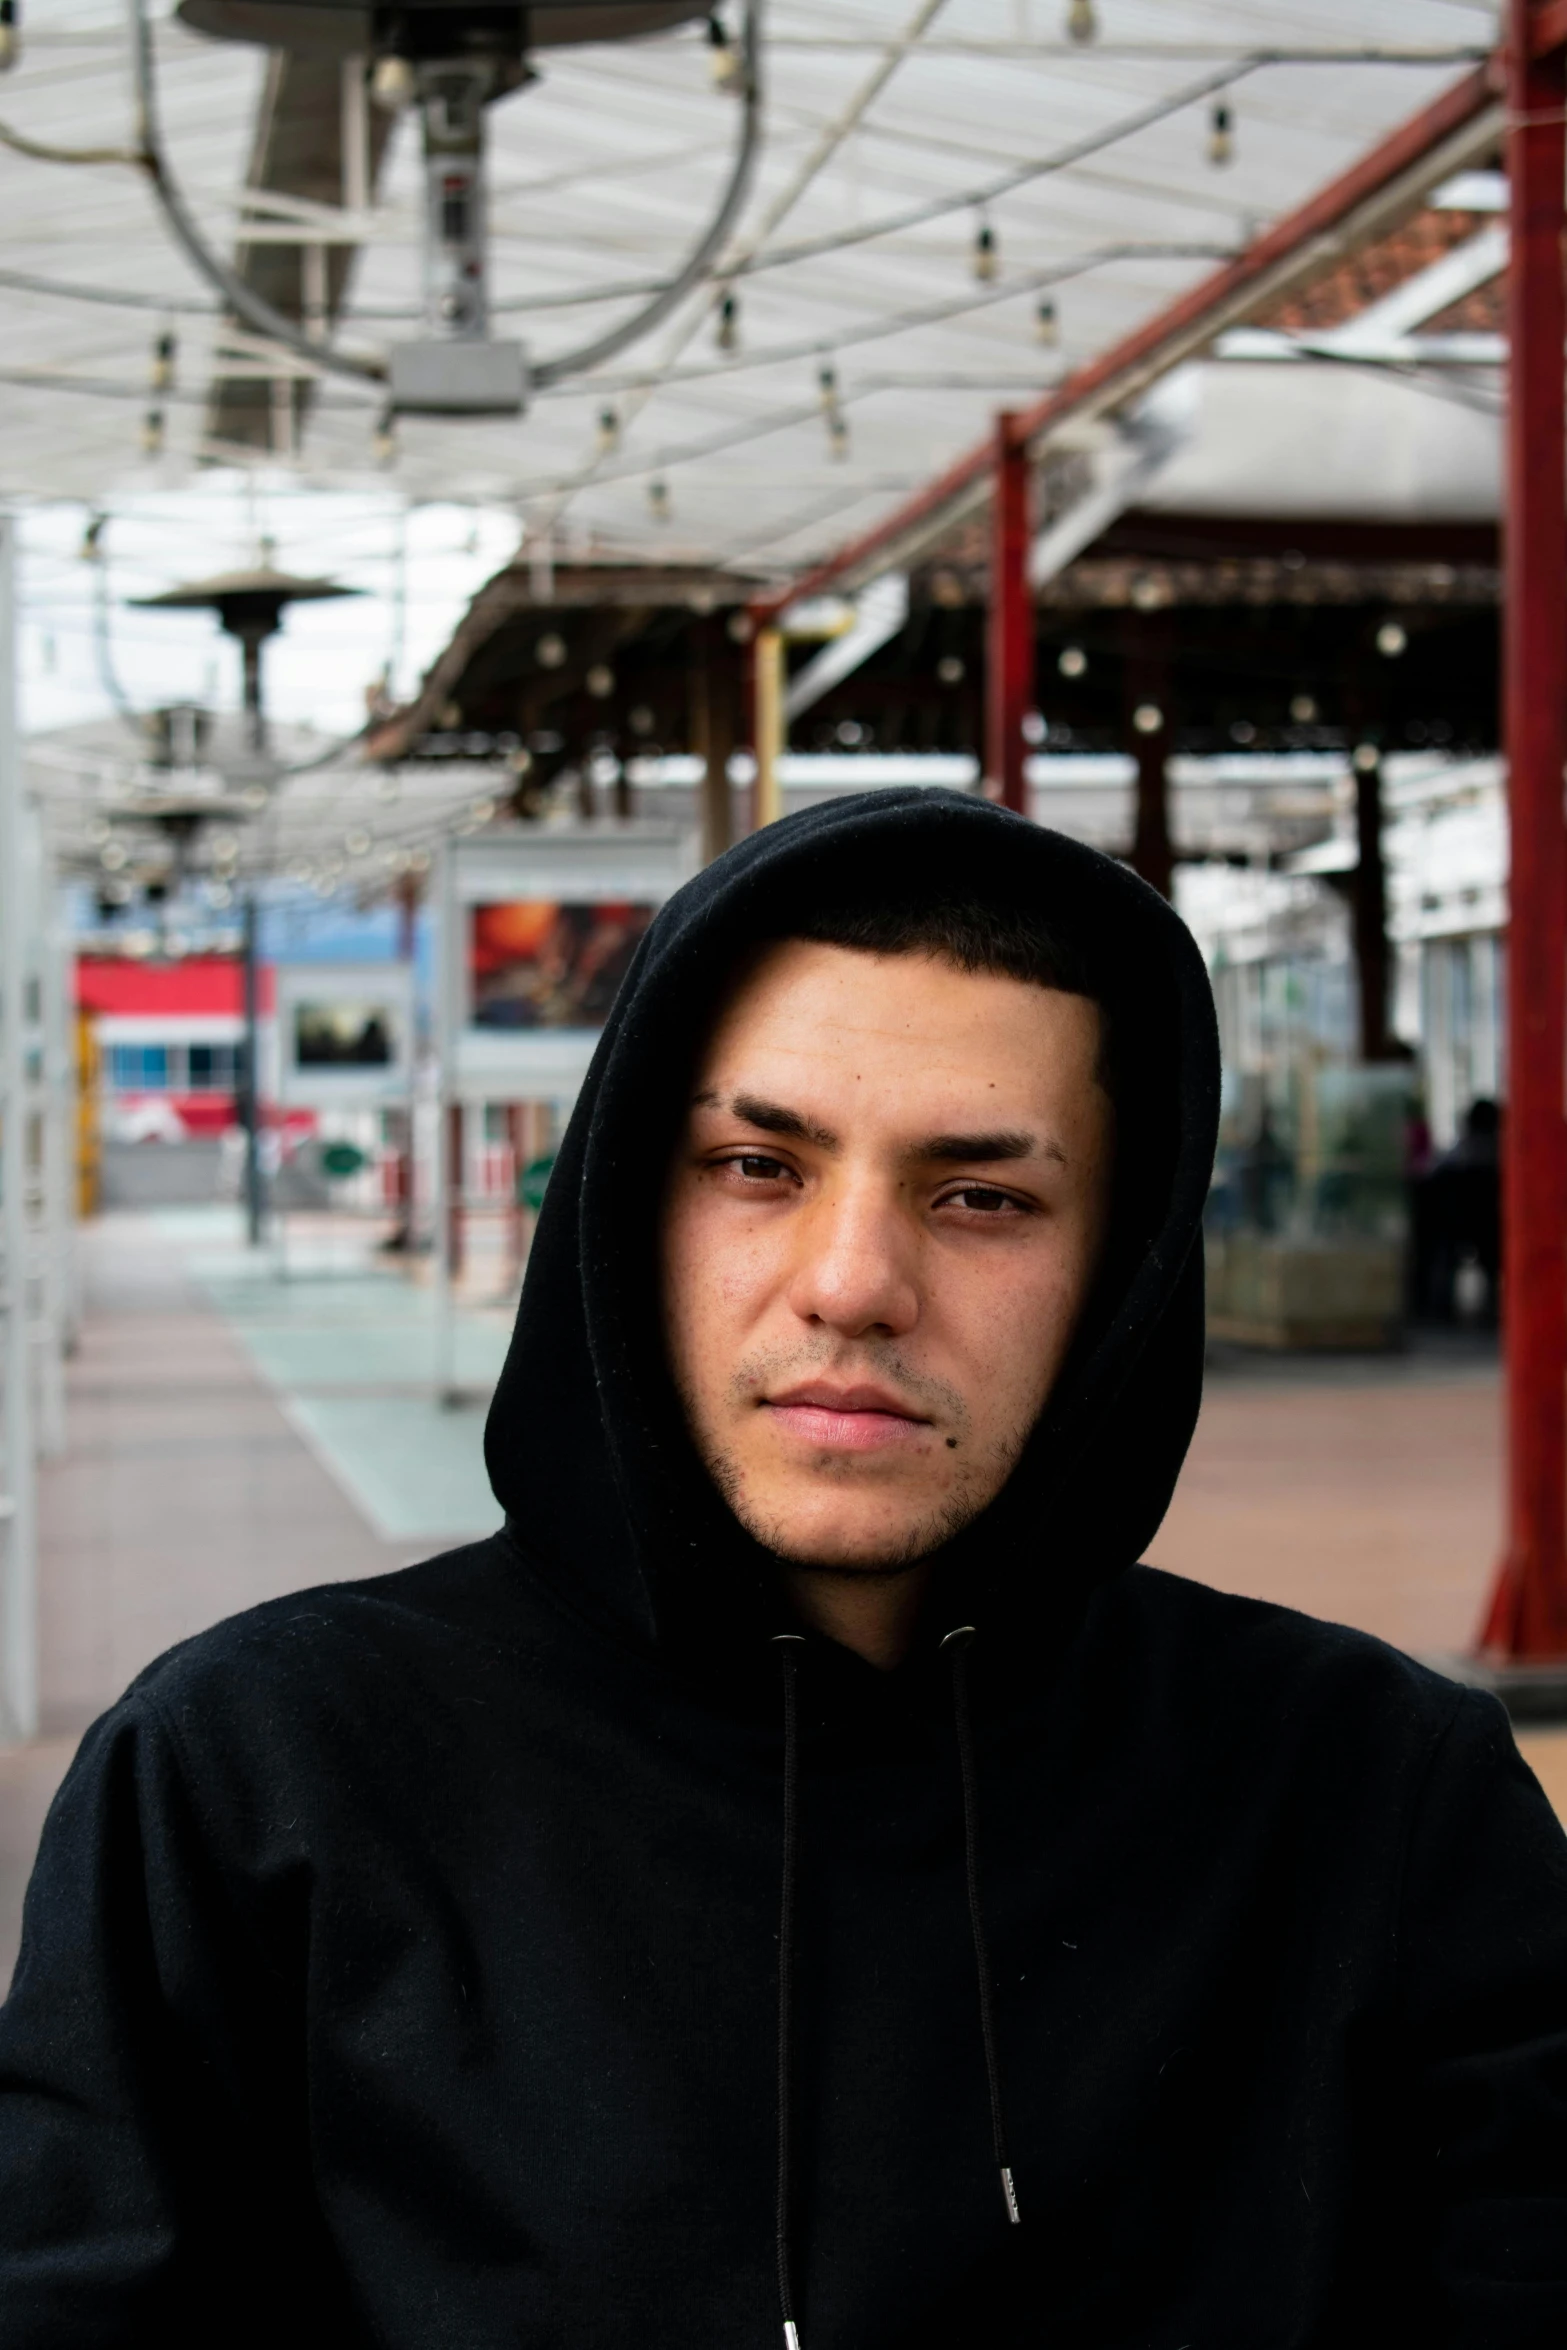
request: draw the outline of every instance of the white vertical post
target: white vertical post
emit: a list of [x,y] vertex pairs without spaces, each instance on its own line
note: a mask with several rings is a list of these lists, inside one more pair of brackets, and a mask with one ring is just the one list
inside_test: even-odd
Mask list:
[[340,199],[342,210],[359,215],[369,206],[370,154],[366,61],[363,55],[351,55],[343,60],[341,88],[341,172]]
[[437,852],[435,903],[435,992],[434,1017],[436,1130],[432,1169],[432,1278],[434,1325],[434,1382],[438,1402],[452,1400],[456,1394],[455,1313],[451,1265],[451,1221],[453,1205],[453,1174],[449,1162],[449,1113],[454,1094],[457,1011],[457,957],[460,951],[460,929],[456,899],[455,852],[452,840],[443,838]]
[[42,1041],[42,1301],[42,1349],[39,1406],[39,1446],[45,1457],[58,1458],[66,1451],[65,1357],[70,1339],[74,1210],[71,1121],[77,1095],[71,1066],[68,991],[69,943],[62,924],[53,864],[41,842],[40,903],[43,918],[40,965]]
[[0,1321],[3,1325],[3,1389],[0,1393],[0,1428],[4,1441],[4,1481],[0,1494],[4,1573],[0,1589],[0,1738],[31,1739],[38,1726],[37,1533],[28,1295],[27,937],[33,925],[26,874],[16,659],[16,517],[0,513],[0,1234],[3,1238],[3,1266],[0,1270]]

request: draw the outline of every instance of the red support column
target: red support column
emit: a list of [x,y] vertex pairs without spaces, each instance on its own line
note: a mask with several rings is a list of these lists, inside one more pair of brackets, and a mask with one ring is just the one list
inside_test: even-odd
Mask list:
[[1567,387],[1564,383],[1564,260],[1567,72],[1562,49],[1532,57],[1538,11],[1526,0],[1511,0],[1506,71],[1511,234],[1507,295],[1510,348],[1505,598],[1504,693],[1511,835],[1507,1029],[1508,1067],[1503,1189],[1508,1485],[1508,1545],[1482,1631],[1482,1649],[1499,1661],[1567,1660],[1567,972],[1567,824],[1564,820],[1564,770],[1567,766]]
[[1033,607],[1027,574],[1029,543],[1029,470],[1027,444],[1017,431],[1017,416],[1011,411],[997,416],[992,521],[991,578],[987,638],[985,775],[1007,807],[1026,813],[1024,718],[1032,703],[1034,687]]

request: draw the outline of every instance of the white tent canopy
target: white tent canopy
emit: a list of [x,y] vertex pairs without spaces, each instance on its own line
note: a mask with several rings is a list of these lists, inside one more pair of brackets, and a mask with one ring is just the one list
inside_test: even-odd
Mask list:
[[[520,420],[402,423],[387,486],[409,496],[499,501],[565,543],[786,569],[862,528],[973,441],[996,406],[1021,403],[1145,318],[1446,86],[1495,40],[1494,8],[1468,0],[1098,0],[1096,41],[1069,40],[1063,0],[770,0],[765,13],[766,144],[757,180],[726,259],[739,307],[737,350],[715,349],[712,286],[610,367],[543,392]],[[168,233],[139,171],[123,162],[52,163],[0,150],[7,222],[0,490],[13,497],[115,498],[180,481],[223,452],[204,445],[213,370],[282,371],[265,346],[243,351]],[[681,262],[714,205],[736,139],[735,101],[713,88],[701,25],[643,42],[549,54],[539,84],[493,109],[495,325],[545,359],[621,315]],[[125,26],[120,0],[33,0],[18,67],[0,83],[0,124],[35,143],[79,150],[128,146],[132,135]],[[201,38],[163,16],[155,34],[165,141],[176,171],[213,246],[234,252],[265,55]],[[315,222],[321,234],[365,236],[341,339],[366,349],[407,331],[418,301],[417,130],[401,120],[371,214]],[[376,389],[328,378],[297,446],[271,456],[299,484],[361,487],[375,471]],[[179,348],[163,454],[138,453],[154,336],[172,328]],[[827,432],[817,379],[831,367],[847,436]],[[1214,106],[1227,108],[1234,159],[1211,160]],[[1039,303],[1054,303],[1059,343],[1040,345]],[[599,418],[614,407],[620,445],[599,453]],[[991,236],[995,277],[974,273],[980,230]]]

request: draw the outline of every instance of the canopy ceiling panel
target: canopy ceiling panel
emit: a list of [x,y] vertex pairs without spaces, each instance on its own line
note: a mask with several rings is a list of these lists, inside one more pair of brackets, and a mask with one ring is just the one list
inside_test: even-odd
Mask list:
[[[1495,40],[1495,10],[1469,0],[1096,0],[1097,40],[1073,43],[1059,0],[770,0],[764,15],[765,148],[747,208],[722,265],[736,305],[729,350],[718,349],[712,283],[619,360],[541,391],[520,419],[401,422],[388,452],[376,387],[329,376],[287,406],[288,433],[252,459],[337,488],[388,478],[408,496],[503,500],[563,548],[786,571],[862,529],[974,440],[996,406],[1021,403],[1137,325],[1462,74]],[[7,235],[0,277],[8,329],[0,359],[0,494],[106,501],[236,457],[217,421],[254,406],[274,360],[232,329],[167,234],[154,196],[134,163],[49,161],[0,148]],[[544,52],[538,81],[491,110],[494,327],[548,360],[615,322],[675,271],[716,207],[736,143],[738,105],[713,83],[705,28],[689,25],[644,41]],[[195,35],[157,3],[156,48],[165,147],[211,244],[231,259],[241,246],[245,173],[287,143],[266,53]],[[129,149],[133,120],[120,0],[33,0],[20,65],[0,83],[0,125],[45,148]],[[332,272],[339,341],[365,351],[415,332],[419,293],[418,129],[408,115],[392,127],[354,267]],[[149,392],[152,343],[171,328],[179,341],[173,392]],[[164,415],[162,452],[140,453],[148,408]],[[1225,108],[1233,159],[1214,161],[1214,107]]]

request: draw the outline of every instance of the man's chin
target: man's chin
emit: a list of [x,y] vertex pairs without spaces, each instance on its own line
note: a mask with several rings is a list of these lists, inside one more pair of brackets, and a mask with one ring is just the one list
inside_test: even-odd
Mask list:
[[746,1530],[789,1567],[806,1572],[850,1578],[893,1578],[914,1570],[944,1547],[975,1513],[971,1507],[924,1512],[902,1524],[865,1527],[822,1519],[810,1510],[797,1513],[751,1505],[745,1496],[730,1496],[730,1504]]

